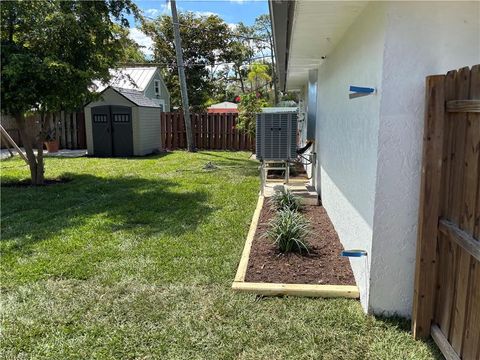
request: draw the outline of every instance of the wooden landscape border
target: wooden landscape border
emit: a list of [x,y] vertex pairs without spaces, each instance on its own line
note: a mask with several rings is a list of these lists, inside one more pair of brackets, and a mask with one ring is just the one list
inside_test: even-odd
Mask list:
[[262,283],[246,282],[245,280],[251,248],[256,231],[260,215],[264,202],[264,196],[260,195],[257,204],[252,220],[247,237],[234,281],[232,284],[232,289],[237,292],[253,293],[254,294],[268,296],[281,296],[283,295],[309,297],[321,297],[325,298],[340,297],[358,299],[360,294],[357,285],[325,285],[303,284]]

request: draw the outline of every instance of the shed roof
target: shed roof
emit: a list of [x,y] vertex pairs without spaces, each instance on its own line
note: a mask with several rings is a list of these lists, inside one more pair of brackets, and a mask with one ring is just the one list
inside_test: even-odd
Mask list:
[[[161,108],[160,104],[151,99],[144,96],[142,92],[140,91],[128,89],[112,87],[113,86],[109,86],[100,93],[103,93],[109,89],[111,89],[122,96],[133,104],[139,106],[144,107],[148,107]],[[86,106],[92,102],[85,105]]]
[[112,78],[108,84],[105,84],[99,81],[94,81],[94,85],[96,86],[96,92],[101,92],[109,86],[116,88],[131,89],[131,90],[144,91],[150,82],[154,75],[157,70],[157,67],[123,67],[125,68],[111,69],[109,70]]
[[140,91],[121,88],[118,88],[112,87],[114,90],[118,92],[129,100],[135,104],[139,106],[150,107],[160,107],[160,105],[151,99],[144,96],[142,92]]

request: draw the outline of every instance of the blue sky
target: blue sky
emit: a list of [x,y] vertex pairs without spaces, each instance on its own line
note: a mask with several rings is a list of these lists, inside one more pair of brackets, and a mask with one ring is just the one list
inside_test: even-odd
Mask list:
[[[208,14],[213,13],[217,14],[228,23],[237,23],[241,21],[249,25],[253,23],[255,18],[260,15],[268,13],[268,5],[267,0],[252,1],[246,0],[177,0],[177,9],[184,11],[186,10],[200,13],[201,14]],[[147,15],[158,15],[166,12],[170,15],[170,12],[167,8],[168,1],[162,0],[152,1],[148,0],[134,1]]]
[[[239,22],[243,22],[248,25],[252,25],[256,17],[262,14],[268,14],[268,4],[267,0],[177,0],[177,10],[182,11],[191,11],[203,15],[217,14],[229,24],[235,24]],[[165,0],[138,0],[134,2],[140,7],[145,16],[154,17],[164,14],[171,15],[170,11],[169,2]],[[151,44],[151,40],[137,29],[134,24],[131,24],[132,28],[129,36],[141,45],[146,47],[144,51],[148,56],[152,52],[148,49]]]

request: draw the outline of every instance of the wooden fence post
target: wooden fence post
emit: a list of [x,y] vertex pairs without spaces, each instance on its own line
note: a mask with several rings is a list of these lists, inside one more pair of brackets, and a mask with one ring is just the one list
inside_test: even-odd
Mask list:
[[75,111],[72,115],[72,147],[73,149],[77,149],[78,148],[78,144],[77,125],[77,114]]
[[430,334],[435,302],[436,268],[438,224],[440,209],[440,199],[442,166],[445,120],[445,103],[444,74],[426,77],[425,122],[423,140],[423,157],[421,181],[419,217],[418,225],[416,259],[415,284],[413,302],[412,329],[413,335],[416,339],[428,337]]
[[61,148],[66,148],[66,115],[65,111],[61,111],[60,113],[61,131]]

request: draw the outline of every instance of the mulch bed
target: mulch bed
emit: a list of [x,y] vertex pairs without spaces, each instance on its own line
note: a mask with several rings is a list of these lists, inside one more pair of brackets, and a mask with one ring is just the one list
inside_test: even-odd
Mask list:
[[67,177],[61,177],[59,178],[49,179],[45,179],[43,184],[41,185],[34,185],[32,184],[30,179],[25,179],[17,181],[6,181],[1,183],[1,187],[39,187],[67,183],[73,180],[72,179]]
[[308,238],[310,249],[310,254],[281,254],[271,240],[264,236],[268,228],[268,223],[276,213],[270,207],[268,199],[266,199],[261,213],[251,249],[245,280],[247,282],[284,283],[296,284],[337,285],[355,285],[355,280],[348,259],[340,256],[343,247],[340,242],[337,234],[323,206],[306,205],[302,211],[303,215],[311,222],[311,233]]

